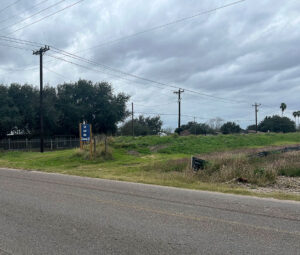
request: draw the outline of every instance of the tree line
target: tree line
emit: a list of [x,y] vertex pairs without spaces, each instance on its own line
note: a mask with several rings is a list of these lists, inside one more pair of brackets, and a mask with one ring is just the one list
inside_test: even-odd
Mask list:
[[[163,122],[161,121],[160,116],[150,117],[145,117],[141,115],[136,118],[125,121],[130,114],[126,109],[126,104],[130,97],[124,93],[114,94],[111,84],[104,82],[95,83],[85,80],[80,80],[76,82],[60,84],[56,88],[47,86],[44,89],[44,124],[46,136],[63,135],[71,135],[78,136],[78,124],[84,121],[93,125],[93,133],[100,133],[126,135],[132,135],[133,132],[135,136],[156,135],[162,132],[171,133],[162,129]],[[30,138],[38,135],[40,130],[39,117],[39,89],[27,84],[23,85],[15,83],[8,86],[0,85],[0,139],[11,133],[25,136]],[[243,130],[239,125],[233,122],[224,122],[221,118],[211,119],[208,123],[187,122],[174,132],[199,135],[215,134],[220,132],[224,134],[239,133]],[[300,116],[300,111],[294,112],[295,122],[283,116],[283,114],[287,107],[285,103],[281,103],[280,108],[282,110],[282,116],[275,115],[267,117],[258,124],[258,131],[265,132],[292,132],[296,131],[296,118]],[[250,125],[246,130],[255,130],[255,125]],[[132,124],[134,128],[132,131]]]
[[[93,125],[93,131],[97,133],[116,133],[119,123],[125,120],[129,113],[126,109],[126,104],[130,97],[124,93],[114,94],[112,87],[109,83],[105,82],[94,83],[86,80],[80,80],[74,83],[65,83],[57,86],[56,88],[47,86],[44,89],[44,124],[46,136],[61,135],[78,135],[78,127],[79,123],[85,121]],[[14,83],[8,86],[0,85],[0,137],[4,137],[10,133],[20,134],[28,136],[36,136],[39,132],[39,90],[33,86],[28,84],[22,85]]]
[[[213,125],[212,123],[205,123],[189,122],[186,124],[181,126],[181,129],[178,128],[174,131],[181,134],[192,134],[197,135],[201,134],[202,135],[222,133],[223,134],[229,134],[240,133],[244,130],[237,123],[233,122],[228,122],[217,125]],[[277,114],[273,116],[268,116],[263,119],[258,125],[258,131],[263,132],[283,132],[281,133],[296,132],[296,123],[287,117],[278,116]],[[256,125],[249,125],[245,131],[245,132],[250,131],[256,131]]]

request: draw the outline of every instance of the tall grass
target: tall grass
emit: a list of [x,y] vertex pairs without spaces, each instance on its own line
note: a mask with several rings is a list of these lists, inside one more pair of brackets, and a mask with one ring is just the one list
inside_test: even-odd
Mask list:
[[262,186],[274,183],[278,175],[295,176],[300,176],[300,152],[292,152],[280,154],[272,154],[264,158],[249,156],[249,152],[245,151],[240,153],[227,152],[204,155],[203,158],[209,162],[205,167],[205,169],[197,173],[197,177],[203,181],[212,182],[228,182],[239,179],[252,184]]

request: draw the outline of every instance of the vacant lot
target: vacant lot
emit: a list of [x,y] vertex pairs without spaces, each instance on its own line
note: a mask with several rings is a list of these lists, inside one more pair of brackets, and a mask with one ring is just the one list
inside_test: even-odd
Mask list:
[[[0,152],[0,166],[5,167],[27,169],[83,176],[138,182],[206,190],[263,196],[300,200],[300,196],[297,193],[297,185],[295,193],[278,192],[258,193],[254,191],[259,187],[267,188],[278,184],[278,177],[282,178],[286,176],[297,179],[300,174],[300,152],[292,152],[280,154],[273,154],[262,158],[254,156],[250,156],[262,150],[272,150],[287,145],[300,144],[300,133],[285,134],[233,135],[179,137],[175,136],[161,137],[140,137],[136,138],[128,137],[109,138],[109,147],[106,155],[102,144],[98,144],[96,159],[89,160],[88,151],[70,150],[40,153],[36,152]],[[204,170],[194,173],[190,167],[190,155],[196,155],[208,161]]]

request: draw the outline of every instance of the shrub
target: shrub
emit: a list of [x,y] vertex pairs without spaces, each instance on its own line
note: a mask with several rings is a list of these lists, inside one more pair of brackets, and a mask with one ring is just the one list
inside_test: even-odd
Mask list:
[[224,135],[225,134],[240,133],[241,131],[241,127],[235,123],[233,122],[228,122],[224,124],[221,127],[221,131]]
[[295,122],[286,117],[281,117],[277,115],[270,117],[266,117],[258,126],[258,130],[262,132],[269,132],[267,131],[274,132],[284,132],[282,133],[294,132],[296,131]]

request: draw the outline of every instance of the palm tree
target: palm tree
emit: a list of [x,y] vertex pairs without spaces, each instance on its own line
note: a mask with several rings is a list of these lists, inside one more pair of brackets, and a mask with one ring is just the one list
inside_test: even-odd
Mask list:
[[293,116],[295,119],[295,123],[297,127],[296,117],[297,119],[298,116],[298,112],[294,111],[296,112],[293,112]]
[[299,121],[300,115],[300,111],[298,111],[296,112],[298,119],[298,128],[299,126]]
[[282,112],[282,117],[285,110],[286,110],[287,106],[285,103],[281,103],[280,108]]

